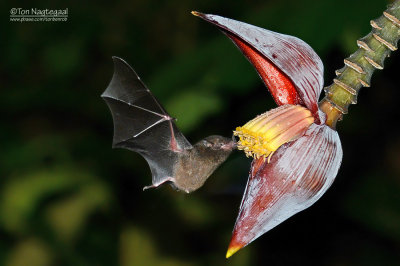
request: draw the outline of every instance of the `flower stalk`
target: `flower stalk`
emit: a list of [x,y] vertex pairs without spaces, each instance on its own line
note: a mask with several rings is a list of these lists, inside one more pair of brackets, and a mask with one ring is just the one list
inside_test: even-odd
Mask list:
[[359,91],[362,87],[369,87],[372,74],[377,69],[383,69],[384,65],[384,60],[389,56],[391,52],[397,50],[397,43],[400,38],[400,0],[396,0],[379,18],[371,21],[372,31],[367,35],[356,42],[359,47],[357,51],[344,60],[345,67],[335,71],[337,76],[334,81],[330,86],[324,88],[326,96],[320,102],[320,108],[327,116],[326,124],[334,129],[337,122],[341,120],[343,115],[348,113],[348,108],[350,104],[356,104]]

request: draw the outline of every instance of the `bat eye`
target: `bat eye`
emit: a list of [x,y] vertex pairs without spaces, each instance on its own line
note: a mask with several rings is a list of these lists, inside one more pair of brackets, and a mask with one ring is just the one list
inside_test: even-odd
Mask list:
[[210,147],[214,146],[212,142],[211,144],[211,142],[207,140],[204,140],[202,141],[204,146],[206,147]]

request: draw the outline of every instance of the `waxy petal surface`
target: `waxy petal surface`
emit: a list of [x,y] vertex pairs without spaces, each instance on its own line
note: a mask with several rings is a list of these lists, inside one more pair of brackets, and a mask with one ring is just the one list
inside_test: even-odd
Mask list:
[[[231,38],[245,54],[251,62],[258,61],[256,51],[267,59],[290,79],[297,88],[297,92],[301,100],[307,108],[311,110],[315,116],[318,116],[318,99],[323,86],[323,64],[320,58],[308,44],[301,40],[295,37],[274,32],[253,25],[216,15],[204,14],[197,12],[192,13],[217,26]],[[260,66],[254,65],[264,81],[268,78],[259,70]],[[270,87],[271,93],[275,93],[274,89]],[[292,94],[287,87],[288,95]],[[283,104],[299,104],[287,102]],[[274,95],[275,100],[278,98]]]
[[225,32],[225,33],[236,45],[242,52],[254,67],[273,97],[277,105],[279,106],[288,104],[297,105],[299,104],[304,105],[297,91],[295,86],[285,73],[281,71],[271,62],[260,53],[256,50],[240,39],[232,34]]
[[269,164],[261,158],[253,161],[248,182],[242,201],[227,255],[230,256],[235,252],[295,214],[309,207],[323,195],[333,182],[339,169],[343,154],[338,133],[325,125],[312,124],[304,135],[297,140],[281,146],[272,157]]

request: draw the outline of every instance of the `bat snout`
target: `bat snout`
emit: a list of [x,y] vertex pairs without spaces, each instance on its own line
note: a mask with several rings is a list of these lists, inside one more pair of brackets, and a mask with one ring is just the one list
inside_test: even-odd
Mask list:
[[233,140],[227,143],[222,145],[221,148],[221,149],[226,150],[233,150],[237,148],[237,144],[235,139],[233,139]]

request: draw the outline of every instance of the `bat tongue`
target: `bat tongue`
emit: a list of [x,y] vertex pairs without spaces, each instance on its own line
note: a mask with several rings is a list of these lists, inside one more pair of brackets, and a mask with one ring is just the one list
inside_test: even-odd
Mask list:
[[201,18],[215,25],[227,35],[239,48],[254,66],[263,80],[267,85],[277,104],[303,104],[311,111],[318,120],[318,99],[323,86],[323,65],[321,60],[311,47],[303,41],[295,37],[274,32],[254,26],[249,24],[215,15],[201,13],[193,11],[192,14]]

